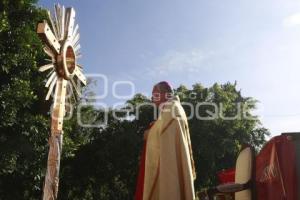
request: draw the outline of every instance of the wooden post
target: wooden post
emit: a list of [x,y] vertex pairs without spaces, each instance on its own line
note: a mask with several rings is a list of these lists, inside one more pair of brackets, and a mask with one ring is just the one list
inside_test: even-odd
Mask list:
[[55,96],[52,113],[51,118],[51,135],[49,139],[49,152],[48,157],[47,170],[45,180],[43,196],[43,200],[53,200],[57,199],[59,180],[59,175],[60,161],[62,150],[63,131],[62,130],[63,123],[63,119],[65,112],[65,101],[67,81],[62,78],[58,78],[57,86],[56,87]]
[[67,84],[70,83],[75,90],[77,95],[80,96],[80,90],[78,89],[78,85],[73,78],[77,77],[80,86],[81,84],[86,85],[86,78],[82,72],[82,68],[77,64],[77,58],[80,54],[79,36],[78,29],[78,25],[74,26],[75,20],[75,10],[71,7],[66,9],[57,4],[55,7],[55,13],[54,17],[51,17],[50,12],[48,12],[51,25],[50,27],[46,21],[39,23],[37,29],[37,33],[45,45],[44,50],[47,55],[51,57],[52,63],[39,67],[40,72],[51,70],[50,74],[45,86],[49,88],[46,97],[48,101],[53,90],[55,87],[55,92],[53,98],[53,106],[51,114],[51,134],[49,138],[49,150],[46,175],[43,192],[43,200],[56,200],[58,194],[59,176],[60,160],[62,151],[63,133],[62,126],[63,128],[63,120],[65,113],[65,105],[67,88]]

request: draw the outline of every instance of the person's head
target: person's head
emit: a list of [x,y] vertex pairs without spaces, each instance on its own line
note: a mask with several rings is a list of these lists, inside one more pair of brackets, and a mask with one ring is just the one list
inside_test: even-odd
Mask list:
[[158,106],[163,103],[167,101],[171,98],[173,97],[173,90],[169,83],[165,81],[163,81],[154,85],[152,92],[152,102],[154,103]]

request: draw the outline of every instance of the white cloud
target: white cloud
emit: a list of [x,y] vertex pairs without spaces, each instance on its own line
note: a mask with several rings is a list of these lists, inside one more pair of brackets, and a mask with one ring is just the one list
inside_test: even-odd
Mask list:
[[167,74],[173,72],[197,72],[201,69],[201,65],[203,65],[203,62],[211,55],[209,54],[204,54],[202,50],[196,49],[191,49],[193,50],[182,52],[184,51],[170,51],[157,60],[153,69],[150,70],[156,74],[160,74],[162,75]]
[[300,13],[297,13],[293,14],[289,16],[286,17],[283,21],[283,25],[286,27],[291,27],[300,26]]

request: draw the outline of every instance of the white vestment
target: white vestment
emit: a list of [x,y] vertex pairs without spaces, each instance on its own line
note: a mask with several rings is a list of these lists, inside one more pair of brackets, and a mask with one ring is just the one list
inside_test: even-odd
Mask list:
[[194,185],[193,184],[195,177],[194,161],[193,161],[191,145],[187,119],[184,110],[181,105],[178,97],[175,98],[165,103],[161,111],[158,119],[149,131],[146,148],[145,169],[144,189],[143,194],[143,200],[191,200],[195,199]]

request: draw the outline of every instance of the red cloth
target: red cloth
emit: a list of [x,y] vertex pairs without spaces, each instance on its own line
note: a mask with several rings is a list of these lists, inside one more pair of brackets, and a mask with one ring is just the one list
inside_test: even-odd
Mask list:
[[[147,141],[145,140],[143,145],[142,154],[141,152],[140,163],[139,172],[137,182],[135,194],[135,200],[142,200],[143,198],[144,185],[145,171],[145,167],[146,149]],[[147,128],[148,131],[152,126],[153,126],[154,122],[151,122]]]
[[235,182],[235,168],[231,168],[229,169],[223,170],[217,173],[218,179],[220,184],[231,183],[231,182]]
[[285,135],[281,135],[273,138],[266,144],[257,156],[256,161],[256,184],[257,194],[258,200],[297,200],[297,180],[295,147],[291,141]]
[[[219,184],[223,184],[235,182],[235,168],[228,168],[230,169],[223,170],[218,172],[217,174],[219,182]],[[218,195],[218,197],[220,200],[224,200],[229,199],[230,196],[232,200],[233,198],[234,200],[234,193],[229,194],[228,192],[228,194]]]
[[142,152],[140,161],[140,165],[138,177],[137,182],[135,196],[135,200],[142,200],[143,198],[144,183],[145,171],[145,163],[146,147],[146,140],[144,143]]

